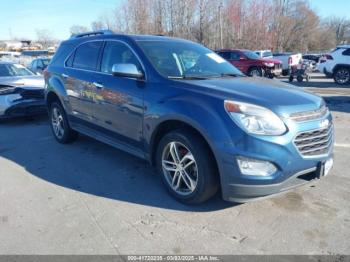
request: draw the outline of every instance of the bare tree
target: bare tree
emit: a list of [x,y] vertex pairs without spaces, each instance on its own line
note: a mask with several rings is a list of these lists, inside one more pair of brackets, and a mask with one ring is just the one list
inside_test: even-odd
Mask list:
[[73,25],[70,29],[70,33],[73,35],[81,33],[84,33],[89,31],[89,28],[84,26],[78,25]]
[[[124,0],[122,5],[118,5],[112,14],[105,14],[91,24],[94,30],[109,28],[119,32],[146,34],[162,34],[197,41],[213,49],[224,47],[229,48],[270,49],[277,51],[300,51],[328,49],[333,46],[350,40],[350,24],[348,20],[339,18],[331,18],[323,22],[309,6],[308,0],[182,0]],[[78,27],[78,32],[85,31]]]
[[54,44],[55,42],[54,37],[53,39],[52,32],[50,30],[46,29],[37,29],[36,31],[37,39],[37,43],[41,44],[44,47],[42,48],[47,48]]

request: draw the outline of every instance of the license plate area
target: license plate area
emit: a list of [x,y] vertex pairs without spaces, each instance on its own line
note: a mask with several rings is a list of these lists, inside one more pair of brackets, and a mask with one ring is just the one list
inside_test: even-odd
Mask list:
[[333,166],[333,158],[331,158],[325,161],[320,162],[317,169],[317,177],[320,178],[328,175]]

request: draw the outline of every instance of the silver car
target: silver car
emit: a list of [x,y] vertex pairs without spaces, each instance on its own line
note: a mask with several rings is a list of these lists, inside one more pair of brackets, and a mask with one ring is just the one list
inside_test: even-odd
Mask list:
[[35,74],[23,66],[22,65],[9,62],[0,62],[0,119],[7,118],[40,114],[46,112],[46,108],[44,100],[44,78]]

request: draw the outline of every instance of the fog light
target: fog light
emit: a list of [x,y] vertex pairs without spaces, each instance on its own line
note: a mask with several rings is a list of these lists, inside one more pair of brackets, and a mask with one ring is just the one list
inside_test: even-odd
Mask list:
[[277,171],[277,169],[275,165],[270,162],[253,159],[238,157],[237,160],[240,170],[243,175],[256,176],[270,176]]

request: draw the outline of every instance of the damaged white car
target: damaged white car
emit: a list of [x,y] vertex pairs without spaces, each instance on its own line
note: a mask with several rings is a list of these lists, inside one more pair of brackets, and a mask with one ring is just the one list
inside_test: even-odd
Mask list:
[[44,78],[35,74],[23,66],[22,65],[9,62],[0,62],[0,119],[24,116],[30,116],[45,113],[46,111],[46,107],[44,99]]

